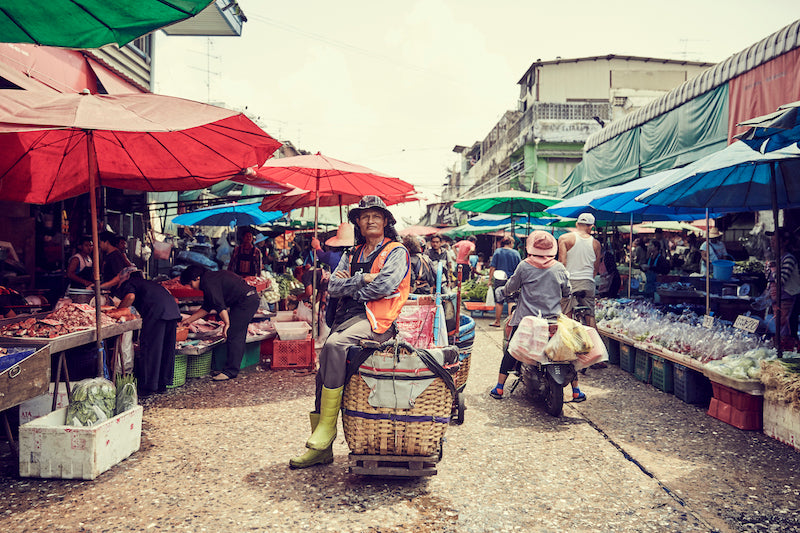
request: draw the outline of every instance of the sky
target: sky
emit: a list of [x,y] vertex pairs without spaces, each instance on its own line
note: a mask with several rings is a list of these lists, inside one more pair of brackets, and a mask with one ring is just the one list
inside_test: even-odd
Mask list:
[[[431,202],[437,201],[448,170],[457,158],[451,149],[483,140],[507,109],[516,109],[519,92],[518,81],[533,61],[615,54],[719,62],[800,18],[799,0],[674,0],[667,2],[628,0],[546,2],[539,0],[413,0],[402,2],[356,0],[273,2],[265,0],[237,0],[248,19],[241,37],[171,37],[158,33],[154,61],[154,92],[245,110],[272,136],[302,149],[366,166],[411,182]],[[424,201],[391,208],[399,220],[416,221],[425,211]]]

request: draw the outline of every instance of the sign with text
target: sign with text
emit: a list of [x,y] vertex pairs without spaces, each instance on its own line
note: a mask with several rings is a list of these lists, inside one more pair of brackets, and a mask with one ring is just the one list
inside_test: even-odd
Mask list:
[[757,329],[759,324],[759,320],[755,318],[744,315],[739,315],[736,319],[734,323],[734,327],[749,333],[754,333]]
[[705,315],[703,318],[702,326],[709,329],[713,327],[714,323],[714,317],[709,315]]

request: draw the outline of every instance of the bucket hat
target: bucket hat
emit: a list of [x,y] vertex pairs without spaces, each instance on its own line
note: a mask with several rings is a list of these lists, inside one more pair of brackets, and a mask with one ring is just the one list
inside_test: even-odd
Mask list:
[[354,229],[353,225],[347,223],[343,223],[338,226],[336,235],[326,240],[325,245],[333,247],[349,247],[353,246],[355,242]]
[[714,238],[721,237],[724,233],[719,230],[718,228],[714,227],[713,227],[709,230],[708,235],[709,238]]
[[377,209],[383,212],[387,220],[388,225],[392,226],[396,224],[396,220],[392,214],[387,208],[384,202],[380,197],[373,195],[367,195],[362,198],[358,206],[358,207],[351,209],[348,215],[348,219],[354,224],[356,224],[357,219],[363,211],[370,209]]
[[531,257],[529,258],[531,263],[539,268],[547,268],[555,262],[554,258],[558,252],[558,244],[554,237],[546,231],[538,230],[530,234],[527,239],[526,250]]

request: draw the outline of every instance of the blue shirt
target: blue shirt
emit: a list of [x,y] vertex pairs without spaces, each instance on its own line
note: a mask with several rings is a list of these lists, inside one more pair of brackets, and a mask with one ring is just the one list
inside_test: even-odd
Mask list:
[[516,250],[509,248],[501,247],[494,252],[491,261],[490,266],[495,268],[497,270],[502,270],[506,273],[508,277],[511,277],[514,273],[521,260],[520,254]]

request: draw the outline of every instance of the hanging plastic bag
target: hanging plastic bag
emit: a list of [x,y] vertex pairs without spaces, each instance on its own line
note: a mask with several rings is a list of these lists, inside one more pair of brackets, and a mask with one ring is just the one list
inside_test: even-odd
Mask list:
[[127,331],[118,336],[115,351],[115,374],[126,374],[132,372],[134,364],[133,331]]
[[486,293],[485,303],[488,305],[494,306],[496,304],[493,285],[491,280],[490,279],[490,284],[488,289]]
[[562,337],[562,340],[567,347],[576,354],[588,352],[594,346],[583,325],[561,313],[557,319],[558,326],[557,335]]
[[584,327],[593,344],[592,348],[587,353],[577,353],[577,361],[575,364],[575,368],[577,371],[597,363],[608,361],[608,353],[605,345],[596,329],[584,325]]
[[310,307],[304,302],[300,301],[297,306],[295,313],[295,315],[299,320],[303,320],[310,324],[312,323],[312,312]]
[[549,341],[549,326],[547,320],[536,316],[526,316],[521,321],[517,329],[509,343],[508,351],[511,356],[525,364],[532,364],[535,362],[546,362],[548,357],[544,355],[544,350]]

